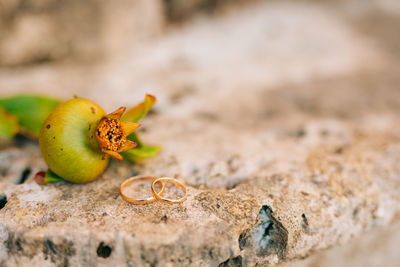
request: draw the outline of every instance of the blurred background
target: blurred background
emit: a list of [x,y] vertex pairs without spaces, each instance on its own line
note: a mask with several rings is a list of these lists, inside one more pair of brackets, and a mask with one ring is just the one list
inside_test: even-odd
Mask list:
[[[388,120],[397,119],[400,113],[400,0],[306,0],[302,1],[254,0],[86,0],[0,0],[0,97],[26,92],[42,94],[67,99],[75,95],[96,101],[108,112],[121,105],[131,106],[142,99],[145,93],[155,94],[159,100],[155,111],[161,111],[165,117],[183,122],[190,119],[206,120],[212,124],[219,120],[230,127],[245,127],[251,129],[263,126],[289,129],[288,133],[300,137],[305,134],[302,126],[306,121],[323,118],[332,118],[353,126],[366,123],[372,128],[382,126],[381,114]],[[400,244],[400,225],[395,223],[390,228],[369,234],[342,248],[334,248],[322,253],[312,252],[311,257],[293,264],[308,266],[388,266],[400,260],[397,250]]]
[[[345,114],[349,103],[357,105],[361,108],[365,98],[375,99],[374,94],[380,94],[372,84],[377,82],[386,84],[396,82],[397,76],[400,40],[398,34],[400,3],[395,0],[289,1],[197,0],[117,0],[112,2],[96,0],[85,1],[73,0],[9,0],[0,2],[0,89],[2,95],[28,91],[55,95],[68,98],[75,94],[93,99],[104,105],[113,100],[121,101],[121,94],[126,104],[141,98],[144,92],[155,93],[164,105],[197,91],[204,96],[211,91],[221,97],[234,94],[252,98],[249,93],[288,85],[309,87],[303,95],[303,109],[317,108],[325,111]],[[330,104],[328,95],[339,97],[340,92],[332,92],[332,88],[323,88],[322,102],[311,104],[317,107],[308,107],[307,101],[315,94],[320,94],[318,86],[306,84],[311,81],[331,80],[328,85],[335,83],[335,91],[346,91],[342,103]],[[357,84],[365,83],[369,88],[357,88],[348,93],[347,83]],[[395,90],[382,85],[379,90]],[[385,109],[384,105],[374,102],[381,109]]]

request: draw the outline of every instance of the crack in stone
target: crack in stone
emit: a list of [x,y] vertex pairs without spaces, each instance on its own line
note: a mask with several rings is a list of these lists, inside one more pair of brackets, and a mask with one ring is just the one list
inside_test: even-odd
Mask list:
[[260,210],[258,219],[258,223],[252,228],[246,230],[240,234],[239,239],[239,247],[241,251],[247,248],[254,249],[257,255],[263,257],[275,254],[281,259],[285,258],[287,250],[288,232],[281,222],[280,222],[271,214],[273,213],[269,206],[264,205]]
[[0,210],[5,207],[5,206],[7,203],[7,197],[3,195],[0,195]]
[[103,242],[101,242],[98,247],[96,251],[98,256],[103,258],[107,258],[111,255],[112,251],[112,248]]
[[18,180],[16,184],[23,184],[29,176],[31,174],[31,170],[28,166],[27,168],[25,168],[21,174],[21,176],[19,180]]
[[239,256],[227,259],[227,260],[219,264],[218,267],[241,267],[243,266],[242,262],[242,258],[239,254]]

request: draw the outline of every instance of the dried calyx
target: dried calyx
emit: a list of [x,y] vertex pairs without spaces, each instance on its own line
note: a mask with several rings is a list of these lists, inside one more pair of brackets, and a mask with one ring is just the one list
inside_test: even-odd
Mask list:
[[121,160],[123,159],[119,152],[124,152],[136,147],[136,143],[129,140],[127,138],[132,132],[141,125],[137,123],[127,122],[121,122],[120,119],[126,108],[121,106],[119,109],[103,117],[100,121],[95,131],[97,140],[100,146],[102,152],[106,153],[117,160]]

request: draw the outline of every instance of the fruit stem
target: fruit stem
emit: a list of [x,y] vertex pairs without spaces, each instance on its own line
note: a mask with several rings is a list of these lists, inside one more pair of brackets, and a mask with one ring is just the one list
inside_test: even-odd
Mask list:
[[36,173],[34,177],[35,182],[39,185],[45,185],[49,183],[60,181],[64,180],[49,169],[47,172],[43,172],[43,171]]

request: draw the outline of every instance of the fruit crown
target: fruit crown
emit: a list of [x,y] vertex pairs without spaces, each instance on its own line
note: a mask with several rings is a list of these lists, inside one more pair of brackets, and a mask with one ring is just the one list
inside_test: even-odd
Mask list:
[[100,146],[101,151],[109,155],[115,159],[119,161],[123,159],[119,152],[127,151],[137,146],[137,143],[129,140],[127,138],[133,131],[137,129],[140,125],[139,123],[135,123],[123,121],[120,120],[122,115],[126,109],[125,107],[121,107],[113,112],[103,117],[100,121],[96,129],[95,134],[97,140]]

